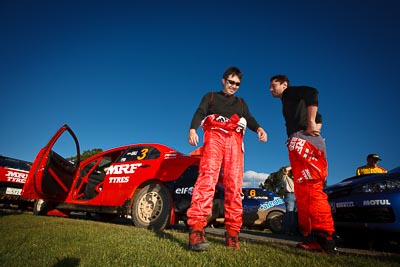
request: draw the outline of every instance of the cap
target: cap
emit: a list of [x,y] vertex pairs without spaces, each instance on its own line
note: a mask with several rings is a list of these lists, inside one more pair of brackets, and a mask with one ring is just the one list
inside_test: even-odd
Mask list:
[[369,154],[367,157],[367,159],[372,158],[379,160],[381,160],[381,158],[376,154]]

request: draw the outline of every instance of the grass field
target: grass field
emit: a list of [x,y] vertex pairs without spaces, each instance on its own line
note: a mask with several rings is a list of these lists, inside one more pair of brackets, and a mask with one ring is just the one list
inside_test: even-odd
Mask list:
[[207,252],[192,252],[187,248],[188,236],[186,231],[168,229],[161,232],[154,232],[127,225],[100,222],[88,220],[37,216],[27,213],[18,214],[7,212],[0,212],[0,233],[2,241],[0,245],[0,266],[70,266],[186,266],[244,266],[248,267],[263,266],[355,266],[400,266],[400,257],[370,257],[344,254],[334,255],[327,255],[298,250],[294,247],[275,244],[265,244],[246,242],[241,242],[241,251],[230,251],[224,245],[224,238],[217,236],[207,236],[212,248]]

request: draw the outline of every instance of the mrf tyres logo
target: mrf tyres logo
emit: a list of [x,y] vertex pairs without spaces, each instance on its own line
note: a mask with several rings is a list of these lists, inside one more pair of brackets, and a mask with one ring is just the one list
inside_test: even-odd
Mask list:
[[28,173],[19,172],[15,171],[8,170],[5,176],[6,176],[6,180],[9,182],[15,183],[19,183],[24,184],[26,181],[28,174]]
[[[136,163],[132,164],[112,165],[108,168],[106,175],[118,175],[131,174],[135,173],[136,169],[140,167],[143,163]],[[128,183],[129,181],[130,176],[111,176],[113,177],[109,177],[109,183]]]

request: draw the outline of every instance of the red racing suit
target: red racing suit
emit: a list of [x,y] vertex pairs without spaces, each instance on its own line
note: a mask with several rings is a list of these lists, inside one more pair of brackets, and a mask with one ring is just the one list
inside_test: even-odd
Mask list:
[[[299,225],[304,236],[308,236],[313,231],[323,231],[330,235],[334,232],[334,223],[332,218],[331,209],[327,199],[327,195],[324,193],[323,188],[327,175],[327,168],[328,166],[325,153],[325,143],[321,136],[314,137],[302,135],[297,133],[290,137],[287,143],[289,158],[291,165],[294,178],[295,191],[296,202],[298,210],[298,217]],[[313,144],[324,144],[322,149]],[[307,140],[303,139],[304,136]]]
[[222,120],[214,114],[206,117],[203,121],[202,125],[204,133],[204,145],[203,152],[199,167],[199,174],[193,190],[191,205],[187,212],[188,219],[187,224],[193,228],[204,228],[207,224],[207,217],[211,211],[215,191],[215,187],[219,179],[221,166],[223,166],[223,173],[222,184],[224,187],[224,204],[225,226],[227,230],[239,232],[242,225],[242,201],[241,197],[244,169],[244,160],[243,141],[244,127],[238,126],[239,118],[236,114],[227,119]]

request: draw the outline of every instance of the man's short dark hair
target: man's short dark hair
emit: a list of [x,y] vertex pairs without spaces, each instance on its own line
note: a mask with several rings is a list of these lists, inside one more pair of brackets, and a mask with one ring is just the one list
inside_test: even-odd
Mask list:
[[287,82],[287,83],[289,87],[289,80],[287,76],[282,74],[277,74],[279,75],[276,75],[272,77],[271,77],[270,81],[273,82],[275,80],[282,84],[283,82]]
[[241,80],[243,75],[239,68],[233,66],[226,69],[226,70],[223,75],[223,79],[227,79],[230,75],[236,76]]

